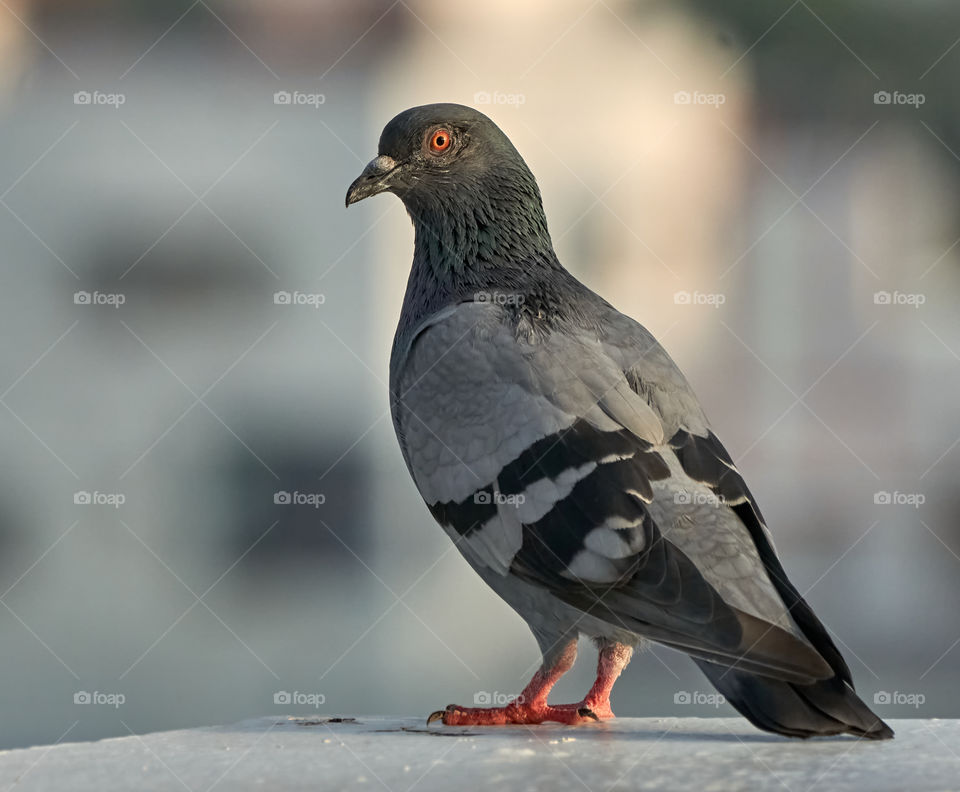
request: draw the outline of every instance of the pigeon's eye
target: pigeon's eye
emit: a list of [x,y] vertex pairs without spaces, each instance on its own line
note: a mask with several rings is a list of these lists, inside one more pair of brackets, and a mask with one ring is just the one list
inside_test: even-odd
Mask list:
[[450,148],[452,137],[448,130],[442,128],[434,131],[430,134],[429,141],[429,145],[430,151],[436,154],[440,154]]

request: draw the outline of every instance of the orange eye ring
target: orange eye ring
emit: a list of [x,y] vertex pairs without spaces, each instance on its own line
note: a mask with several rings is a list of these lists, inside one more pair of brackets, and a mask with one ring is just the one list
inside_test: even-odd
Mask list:
[[449,149],[452,142],[452,135],[446,128],[440,128],[431,133],[429,139],[429,145],[430,151],[436,154],[440,154]]

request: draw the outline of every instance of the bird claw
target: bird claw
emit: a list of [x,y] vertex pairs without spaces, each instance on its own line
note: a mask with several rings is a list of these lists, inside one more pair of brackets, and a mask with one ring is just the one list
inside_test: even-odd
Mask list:
[[599,722],[600,720],[599,716],[595,713],[588,707],[580,707],[577,711],[578,715],[583,718],[590,718],[594,720]]
[[451,707],[447,707],[447,710],[439,710],[435,712],[431,712],[429,717],[427,719],[427,726],[428,726],[435,721],[443,720],[443,716],[447,714],[447,711]]

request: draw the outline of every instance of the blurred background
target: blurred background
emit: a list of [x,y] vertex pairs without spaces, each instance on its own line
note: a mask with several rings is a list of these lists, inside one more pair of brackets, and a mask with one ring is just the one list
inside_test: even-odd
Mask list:
[[[540,658],[525,625],[476,578],[429,516],[406,473],[387,412],[387,359],[412,250],[412,232],[400,201],[388,195],[343,211],[345,189],[374,153],[382,125],[406,107],[440,100],[471,104],[488,113],[510,136],[538,178],[559,257],[576,275],[660,336],[697,390],[712,422],[758,497],[789,573],[837,638],[864,697],[885,717],[960,717],[960,413],[960,107],[954,82],[960,63],[960,7],[945,0],[911,4],[810,0],[645,2],[641,0],[494,2],[246,0],[1,0],[0,5],[0,439],[0,748],[234,721],[259,714],[412,714],[521,689]],[[636,659],[615,691],[615,711],[627,716],[731,714],[687,658],[656,648]],[[593,679],[594,653],[584,646],[579,665],[558,687],[555,700],[578,700]]]

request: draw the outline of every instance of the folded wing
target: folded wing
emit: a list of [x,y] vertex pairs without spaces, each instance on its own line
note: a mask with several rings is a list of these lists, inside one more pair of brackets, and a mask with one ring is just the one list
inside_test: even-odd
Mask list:
[[[540,329],[494,305],[466,303],[428,322],[392,362],[393,413],[405,458],[428,507],[471,563],[536,585],[563,602],[619,628],[640,634],[703,659],[803,684],[832,676],[834,671],[791,618],[750,532],[734,509],[717,499],[712,521],[699,518],[692,496],[723,492],[726,479],[712,483],[691,460],[695,454],[648,392],[669,389],[641,366],[625,367],[597,334]],[[685,436],[708,439],[701,412],[691,418]],[[663,351],[650,338],[653,357]]]

